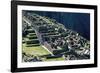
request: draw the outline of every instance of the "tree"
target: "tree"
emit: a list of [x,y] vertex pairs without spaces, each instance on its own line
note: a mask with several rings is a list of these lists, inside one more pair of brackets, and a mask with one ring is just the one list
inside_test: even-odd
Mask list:
[[60,33],[65,32],[65,30],[61,28],[59,28],[58,31]]

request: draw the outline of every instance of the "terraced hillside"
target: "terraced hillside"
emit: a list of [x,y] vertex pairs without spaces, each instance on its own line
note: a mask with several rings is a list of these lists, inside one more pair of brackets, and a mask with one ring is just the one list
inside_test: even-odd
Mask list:
[[66,27],[62,24],[58,22],[54,19],[48,18],[50,17],[41,16],[33,12],[29,13],[31,12],[23,11],[22,20],[22,26],[23,42],[21,43],[23,43],[22,47],[23,45],[22,52],[22,56],[23,62],[28,62],[45,61],[53,61],[70,60],[75,60],[90,59],[90,42],[86,39],[81,36],[76,32],[70,29],[64,28]]

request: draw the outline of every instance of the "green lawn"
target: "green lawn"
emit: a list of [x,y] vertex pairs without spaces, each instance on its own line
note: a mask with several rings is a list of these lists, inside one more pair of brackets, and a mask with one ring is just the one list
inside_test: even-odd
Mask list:
[[43,61],[63,61],[65,59],[62,57],[58,58],[56,58],[46,59]]
[[[23,46],[23,52],[24,52],[29,55],[39,56],[51,54],[41,46],[37,46],[27,47],[26,44],[23,44],[22,48]],[[43,61],[61,61],[65,59],[62,57],[58,57],[60,58],[51,58],[49,59],[43,58]]]
[[23,46],[23,52],[25,52],[25,53],[37,56],[45,55],[50,54],[50,53],[41,46],[37,46],[27,47],[26,44],[23,44],[22,48]]

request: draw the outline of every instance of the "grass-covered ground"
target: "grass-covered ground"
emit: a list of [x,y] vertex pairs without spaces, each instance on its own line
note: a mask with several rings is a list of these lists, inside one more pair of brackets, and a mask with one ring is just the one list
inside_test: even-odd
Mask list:
[[50,53],[41,46],[35,46],[27,47],[26,44],[24,44],[22,45],[23,51],[24,53],[25,51],[25,53],[37,56],[45,55],[50,54]]
[[60,58],[54,58],[48,59],[44,59],[44,61],[61,61],[65,59],[62,57],[58,57]]
[[[22,52],[24,52],[28,55],[41,56],[46,55],[50,55],[50,53],[45,49],[43,47],[39,45],[40,46],[35,46],[27,47],[26,44],[23,44],[22,47]],[[54,58],[50,58],[48,59],[44,57],[43,58],[41,57],[43,61],[61,61],[65,59],[62,57]]]

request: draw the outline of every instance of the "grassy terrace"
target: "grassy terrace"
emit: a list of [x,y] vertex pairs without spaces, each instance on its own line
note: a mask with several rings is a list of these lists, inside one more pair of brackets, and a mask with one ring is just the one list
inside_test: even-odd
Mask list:
[[44,59],[44,61],[61,61],[65,59],[62,57],[58,57],[60,58],[54,58],[48,59]]
[[26,44],[23,44],[22,48],[23,46],[23,52],[25,52],[25,53],[37,56],[45,55],[50,54],[50,53],[41,46],[39,46],[27,47]]
[[[22,45],[23,49],[22,47],[23,52],[24,52],[29,55],[40,56],[51,54],[41,46],[39,45],[40,46],[27,47],[26,44],[24,44]],[[43,61],[61,61],[65,59],[62,57],[55,58],[51,58],[47,59],[48,58],[43,57]]]

